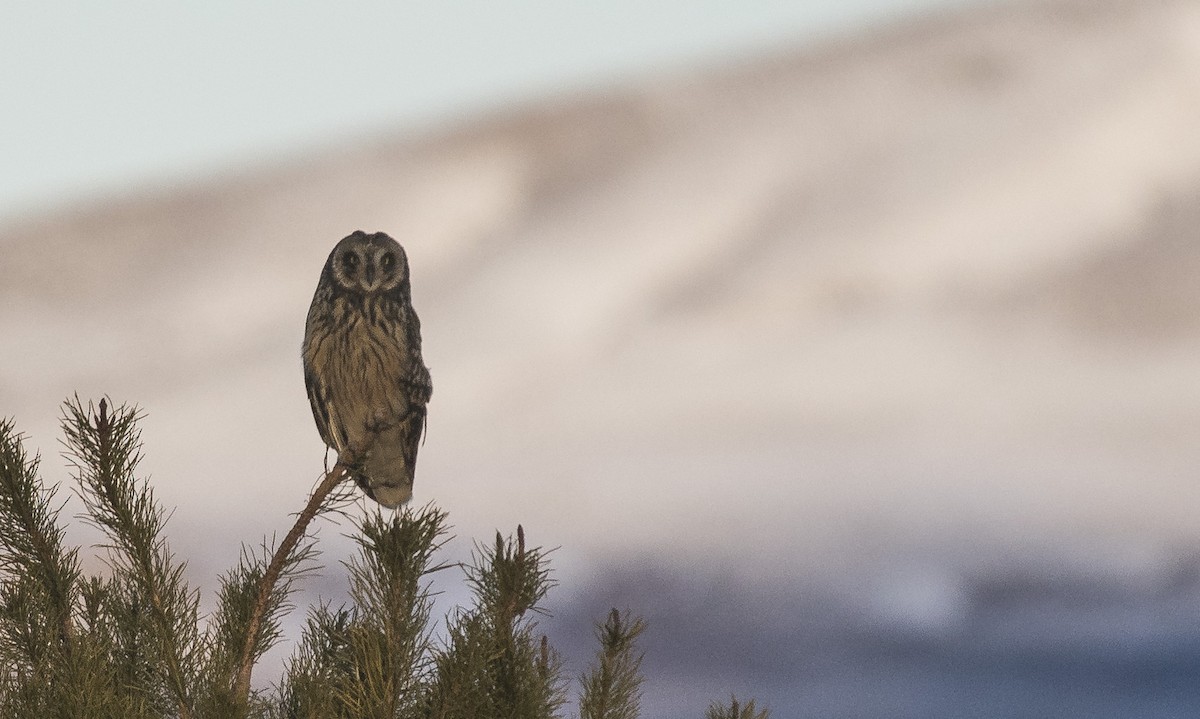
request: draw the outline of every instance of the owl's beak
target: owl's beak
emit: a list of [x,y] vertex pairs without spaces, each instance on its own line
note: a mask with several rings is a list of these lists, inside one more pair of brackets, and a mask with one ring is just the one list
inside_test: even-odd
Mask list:
[[368,262],[364,274],[366,285],[369,289],[374,289],[375,285],[375,280],[376,270],[372,262]]

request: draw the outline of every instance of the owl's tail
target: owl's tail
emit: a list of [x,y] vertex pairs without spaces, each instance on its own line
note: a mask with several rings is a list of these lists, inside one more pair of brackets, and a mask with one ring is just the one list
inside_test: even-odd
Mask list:
[[411,500],[415,473],[415,446],[411,446],[411,432],[404,422],[381,431],[376,437],[364,460],[357,466],[352,474],[353,479],[368,496],[387,508],[396,508]]

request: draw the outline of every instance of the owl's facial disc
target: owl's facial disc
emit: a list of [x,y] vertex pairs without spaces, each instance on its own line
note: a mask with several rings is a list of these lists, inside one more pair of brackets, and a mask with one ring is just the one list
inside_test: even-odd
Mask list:
[[404,275],[406,268],[405,263],[401,262],[397,255],[397,250],[387,247],[375,248],[369,263],[376,271],[376,281],[373,289],[387,291],[396,287],[405,279]]
[[332,268],[335,281],[344,289],[355,293],[370,294],[392,291],[407,282],[408,268],[403,248],[389,237],[381,233],[369,236],[361,232],[356,232],[343,240],[335,250]]
[[334,266],[335,277],[342,286],[351,289],[359,289],[362,281],[363,260],[356,248],[348,248],[339,255]]

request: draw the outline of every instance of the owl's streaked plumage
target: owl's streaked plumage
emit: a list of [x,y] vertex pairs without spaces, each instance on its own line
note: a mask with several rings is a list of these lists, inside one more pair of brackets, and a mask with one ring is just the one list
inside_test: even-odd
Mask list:
[[401,245],[384,233],[367,234],[358,230],[337,243],[325,264],[308,314],[302,354],[307,391],[317,427],[326,445],[338,452],[339,460],[352,466],[351,475],[368,496],[390,509],[411,499],[417,450],[425,426],[426,408],[432,389],[429,372],[422,361],[419,319],[412,308],[408,261]]

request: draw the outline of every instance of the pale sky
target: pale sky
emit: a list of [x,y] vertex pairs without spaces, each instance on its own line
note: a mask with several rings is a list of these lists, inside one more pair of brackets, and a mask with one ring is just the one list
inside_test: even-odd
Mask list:
[[607,0],[598,3],[561,0],[422,0],[337,3],[213,0],[204,3],[92,2],[6,3],[0,25],[0,221],[74,200],[199,178],[211,173],[283,157],[377,132],[427,127],[478,111],[568,90],[580,90],[814,38],[938,6],[961,5],[982,0]]

